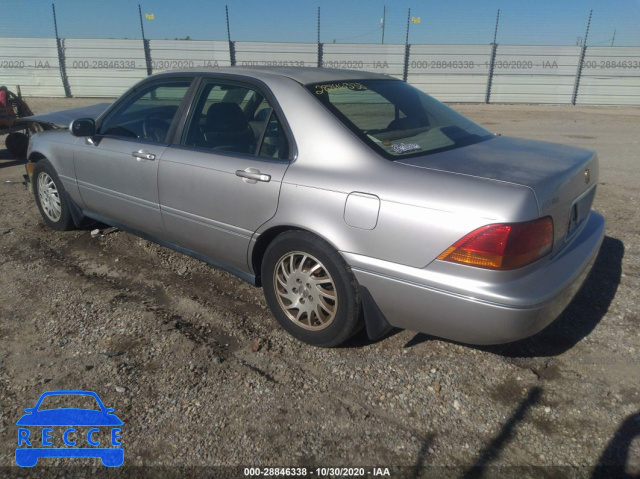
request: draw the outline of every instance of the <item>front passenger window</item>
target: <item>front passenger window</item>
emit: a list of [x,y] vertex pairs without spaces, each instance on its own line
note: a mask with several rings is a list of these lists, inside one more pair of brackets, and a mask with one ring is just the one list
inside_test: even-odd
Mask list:
[[165,142],[172,122],[185,95],[191,83],[190,79],[186,80],[174,80],[157,83],[143,87],[106,118],[101,125],[99,133],[103,135],[140,139],[159,142]]

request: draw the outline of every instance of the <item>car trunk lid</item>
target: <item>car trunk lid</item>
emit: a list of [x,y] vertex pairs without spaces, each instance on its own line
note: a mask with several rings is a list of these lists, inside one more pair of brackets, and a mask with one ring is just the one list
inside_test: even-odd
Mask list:
[[599,173],[597,153],[587,149],[552,143],[498,136],[492,139],[458,149],[396,161],[405,165],[477,177],[493,181],[507,182],[531,188],[536,197],[540,217],[549,215],[553,218],[554,228],[554,240],[553,255],[559,253],[581,227],[588,215],[592,205]]

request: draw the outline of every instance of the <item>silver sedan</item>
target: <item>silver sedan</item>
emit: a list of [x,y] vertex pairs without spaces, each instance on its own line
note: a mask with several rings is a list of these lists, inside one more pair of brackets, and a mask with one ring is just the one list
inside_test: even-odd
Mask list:
[[31,138],[26,171],[44,221],[53,229],[66,230],[98,220],[212,264],[262,288],[275,318],[290,334],[310,344],[328,347],[341,344],[365,326],[369,338],[378,339],[394,326],[468,343],[491,344],[514,341],[534,334],[554,320],[569,303],[591,269],[604,235],[604,217],[591,210],[599,175],[597,155],[591,151],[562,145],[494,135],[407,83],[382,75],[357,71],[307,68],[222,68],[159,73],[142,81],[112,104],[34,117],[46,129]]

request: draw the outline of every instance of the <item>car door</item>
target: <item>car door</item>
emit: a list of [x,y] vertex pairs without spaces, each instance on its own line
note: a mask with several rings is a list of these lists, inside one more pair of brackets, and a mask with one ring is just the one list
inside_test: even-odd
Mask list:
[[79,191],[85,208],[92,213],[113,222],[157,236],[162,236],[164,232],[159,206],[158,193],[158,161],[167,146],[167,138],[182,101],[193,79],[189,78],[167,78],[144,84],[121,99],[116,107],[110,111],[98,127],[97,135],[93,137],[79,138],[74,147],[74,162]]
[[289,163],[293,144],[283,128],[283,123],[258,87],[235,81],[206,79],[200,86],[178,144],[169,146],[161,156],[158,179],[161,213],[169,240],[216,261],[235,271],[248,271],[247,251],[252,234],[276,212],[281,182]]

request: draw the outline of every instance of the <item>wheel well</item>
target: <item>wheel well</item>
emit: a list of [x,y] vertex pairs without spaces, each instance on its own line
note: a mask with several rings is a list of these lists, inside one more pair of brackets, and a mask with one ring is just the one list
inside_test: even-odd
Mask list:
[[261,286],[261,269],[263,256],[271,242],[279,235],[288,231],[303,231],[314,235],[326,242],[335,249],[337,249],[333,243],[315,232],[307,229],[289,225],[279,225],[271,228],[260,234],[253,249],[251,261],[255,275],[255,286]]
[[255,275],[256,286],[261,286],[261,269],[263,256],[270,243],[279,235],[287,231],[307,231],[303,229],[291,226],[277,226],[272,228],[271,228],[260,234],[252,251],[252,261],[251,261]]
[[271,242],[279,235],[288,231],[303,231],[314,235],[328,243],[332,248],[337,249],[335,245],[326,238],[313,231],[304,228],[288,225],[279,225],[271,228],[260,234],[252,251],[251,263],[255,276],[255,286],[261,286],[261,269],[263,256]]
[[31,162],[36,162],[43,159],[46,159],[46,157],[40,153],[37,152],[33,152],[28,159]]

